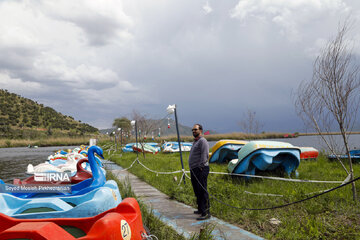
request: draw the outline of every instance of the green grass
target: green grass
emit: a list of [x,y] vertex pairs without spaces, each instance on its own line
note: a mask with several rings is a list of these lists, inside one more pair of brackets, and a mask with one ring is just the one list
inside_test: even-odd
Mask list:
[[[151,235],[155,235],[158,239],[177,240],[183,240],[187,239],[184,236],[180,235],[172,228],[168,226],[164,223],[157,217],[153,214],[152,210],[147,207],[141,200],[137,199],[139,203],[141,211],[143,223],[148,229]],[[107,171],[107,179],[109,180],[111,179],[116,181],[119,187],[120,192],[123,199],[129,197],[137,198],[136,197],[132,190],[128,179],[123,182],[119,181],[110,171]],[[191,240],[208,240],[212,239],[210,235],[213,229],[213,225],[206,225],[202,232],[191,237]]]
[[[359,198],[355,203],[352,198],[351,184],[339,189],[310,200],[283,208],[261,211],[234,209],[222,204],[211,198],[211,211],[212,215],[237,225],[244,229],[267,239],[360,239],[360,209]],[[211,194],[230,205],[240,208],[264,208],[281,205],[306,198],[311,193],[335,187],[338,184],[312,183],[300,183],[261,179],[255,179],[247,181],[242,178],[225,175],[210,174],[208,181],[208,189]],[[179,186],[180,174],[166,175],[153,173],[144,169],[141,165],[136,163],[129,171],[166,194],[171,198],[195,207],[196,203],[190,181],[186,178],[186,186],[182,182]],[[347,176],[338,162],[330,162],[322,154],[317,161],[302,161],[298,169],[300,179],[325,180],[331,180],[342,181]],[[162,172],[175,171],[181,169],[180,154],[164,154],[160,153],[156,155],[146,155],[145,159],[139,154],[140,161],[151,169]],[[109,159],[125,168],[129,166],[137,156],[133,153],[125,153],[120,156],[113,156]],[[211,164],[210,171],[217,172],[227,172],[227,165]],[[284,195],[282,197],[258,195],[245,193],[246,192]],[[188,153],[184,153],[183,157],[185,168],[188,171]],[[360,164],[354,164],[355,176],[359,176]],[[270,218],[276,218],[282,222],[276,225],[270,223]],[[360,186],[357,182],[357,193],[360,197]]]

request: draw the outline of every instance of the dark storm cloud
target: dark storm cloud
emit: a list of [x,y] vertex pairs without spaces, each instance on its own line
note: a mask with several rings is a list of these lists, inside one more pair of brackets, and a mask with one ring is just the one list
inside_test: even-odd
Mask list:
[[114,118],[124,116],[130,117],[132,111],[136,110],[152,118],[162,118],[166,113],[166,107],[170,104],[178,104],[180,122],[190,126],[195,122],[201,122],[207,128],[222,132],[241,131],[238,123],[248,109],[255,111],[266,131],[297,131],[303,127],[294,110],[292,94],[301,81],[311,78],[313,60],[329,36],[333,35],[339,20],[350,12],[357,18],[359,14],[359,3],[353,0],[295,1],[278,0],[270,1],[243,0],[239,1],[167,1],[111,0],[45,1],[4,1],[0,6],[0,50],[8,57],[0,60],[0,80],[2,85],[52,107],[63,113],[102,128],[110,127]]

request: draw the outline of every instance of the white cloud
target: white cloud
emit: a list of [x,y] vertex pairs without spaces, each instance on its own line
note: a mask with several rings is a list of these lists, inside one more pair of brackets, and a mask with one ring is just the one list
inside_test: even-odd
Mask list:
[[294,1],[282,0],[240,0],[236,6],[230,11],[230,15],[232,18],[236,18],[240,20],[245,24],[252,18],[254,18],[265,23],[274,23],[282,29],[281,32],[291,40],[298,41],[303,37],[301,31],[303,27],[309,27],[310,24],[320,18],[330,16],[336,17],[342,13],[347,13],[351,10],[343,0],[298,0]]
[[0,33],[1,31],[0,39],[0,43],[2,46],[13,47],[36,47],[39,43],[39,39],[35,32],[34,21],[29,22],[29,18],[35,20],[36,16],[32,10],[28,9],[25,2],[11,1],[6,1],[1,3],[0,8]]
[[335,32],[339,16],[349,10],[359,9],[359,0],[238,0],[236,6],[230,1],[193,0],[175,1],[157,0],[153,1],[131,0],[58,0],[0,0],[0,57],[1,86],[50,106],[63,113],[88,123],[111,123],[115,117],[128,115],[135,109],[156,117],[156,113],[162,116],[167,105],[175,103],[181,107],[181,122],[193,124],[194,119],[216,130],[223,128],[227,131],[234,131],[244,107],[237,103],[235,111],[232,103],[246,102],[260,116],[270,109],[280,109],[265,117],[275,123],[284,110],[294,108],[287,94],[299,81],[311,76],[311,63],[323,41]]
[[44,87],[39,83],[35,82],[25,81],[19,78],[14,78],[10,77],[7,73],[3,72],[0,72],[0,85],[2,89],[6,89],[11,92],[20,93],[32,93],[36,92],[39,93],[45,91]]
[[132,35],[129,31],[128,28],[132,26],[133,22],[131,18],[125,14],[122,4],[122,1],[116,0],[79,0],[75,1],[61,0],[56,1],[48,0],[44,0],[43,2],[46,12],[50,17],[54,17],[63,21],[66,21],[77,26],[83,30],[89,41],[92,45],[105,45],[112,42],[126,41],[132,39]]
[[207,1],[205,5],[204,4],[203,9],[206,15],[207,14],[208,14],[212,12],[213,10],[210,5],[208,1]]
[[98,66],[94,66],[83,64],[73,67],[68,65],[68,64],[64,59],[59,56],[47,53],[43,53],[41,56],[34,61],[34,69],[32,69],[33,73],[40,81],[49,82],[59,81],[65,84],[75,88],[94,88],[99,89],[108,88],[109,86],[113,86],[121,82],[123,87],[121,91],[131,91],[136,90],[131,83],[124,81],[120,81],[117,73],[109,69],[105,69]]

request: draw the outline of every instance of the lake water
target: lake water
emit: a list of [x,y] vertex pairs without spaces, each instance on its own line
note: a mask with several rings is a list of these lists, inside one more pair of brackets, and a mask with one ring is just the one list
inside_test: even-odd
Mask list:
[[[17,178],[23,179],[27,177],[26,170],[28,164],[36,165],[42,163],[46,161],[48,156],[60,149],[73,149],[75,146],[65,146],[61,147],[52,147],[30,148],[25,147],[21,148],[0,148],[0,179],[7,183],[12,183],[12,179]],[[323,150],[327,151],[326,145],[324,144],[319,136],[301,136],[297,138],[270,139],[274,141],[279,141],[291,143],[295,146],[309,147],[313,147],[319,150]],[[357,148],[358,150],[360,147],[360,134],[354,135],[349,135],[349,144],[351,149]],[[342,140],[340,135],[335,135],[334,138],[336,142],[340,145]],[[210,141],[209,144],[211,148],[217,141]],[[339,151],[342,152],[341,148]]]
[[[327,152],[329,151],[326,145],[323,141],[320,136],[300,136],[296,138],[289,138],[271,139],[267,139],[273,141],[287,142],[295,146],[304,147],[313,147],[319,150],[319,151],[323,151]],[[349,145],[350,149],[360,149],[360,135],[358,134],[354,134],[349,136]],[[343,144],[341,135],[332,135],[332,137],[337,144],[338,146],[342,146]],[[210,147],[212,147],[216,142],[217,141],[213,141],[209,142]],[[344,152],[344,149],[339,148],[337,152]],[[328,136],[325,137],[329,138]]]
[[20,178],[22,179],[28,177],[26,173],[28,163],[29,164],[37,165],[37,164],[45,162],[47,160],[48,156],[54,154],[57,150],[62,149],[73,149],[74,147],[67,146],[63,147],[49,147],[29,148],[25,147],[17,148],[0,148],[0,179],[7,183],[12,183],[12,179],[16,178]]

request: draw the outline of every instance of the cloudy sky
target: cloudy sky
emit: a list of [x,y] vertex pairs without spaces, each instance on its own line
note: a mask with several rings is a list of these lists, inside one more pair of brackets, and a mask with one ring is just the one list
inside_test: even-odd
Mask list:
[[[196,122],[203,123],[205,128],[221,132],[241,131],[238,123],[249,109],[255,112],[265,131],[304,131],[303,125],[295,113],[292,95],[301,81],[310,79],[312,74],[312,64],[319,50],[330,37],[335,35],[338,23],[350,15],[357,21],[351,35],[356,44],[360,40],[360,2],[355,0],[246,0],[208,1],[132,0],[0,0],[0,87],[53,108],[58,111],[99,128],[110,128],[115,117],[130,117],[134,110],[149,117],[160,119],[166,115],[166,107],[170,104],[176,104],[180,123],[191,126]],[[360,48],[355,45],[354,52],[359,56]]]

